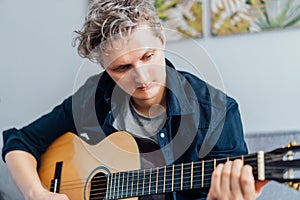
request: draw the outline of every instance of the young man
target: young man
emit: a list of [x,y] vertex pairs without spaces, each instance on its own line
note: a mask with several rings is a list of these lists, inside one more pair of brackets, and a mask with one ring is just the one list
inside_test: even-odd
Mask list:
[[[69,131],[79,135],[83,132],[99,141],[114,132],[121,130],[131,133],[137,140],[144,139],[149,140],[160,148],[164,163],[168,165],[175,164],[193,162],[204,159],[209,159],[246,154],[247,148],[244,141],[241,121],[237,103],[231,98],[189,73],[177,71],[170,61],[166,60],[164,54],[165,38],[163,29],[152,5],[143,0],[100,0],[93,3],[82,31],[78,31],[79,51],[80,55],[96,61],[104,67],[105,72],[92,77],[73,95],[56,107],[53,111],[20,130],[14,128],[3,132],[4,139],[3,158],[6,162],[15,181],[26,199],[68,199],[67,195],[51,193],[42,186],[36,169],[40,166],[40,157],[51,143],[60,136]],[[255,199],[260,187],[255,188],[255,184],[251,166],[243,165],[241,159],[218,165],[212,175],[211,186],[208,193],[204,190],[197,190],[145,197],[152,199],[194,199],[198,198],[217,199]]]

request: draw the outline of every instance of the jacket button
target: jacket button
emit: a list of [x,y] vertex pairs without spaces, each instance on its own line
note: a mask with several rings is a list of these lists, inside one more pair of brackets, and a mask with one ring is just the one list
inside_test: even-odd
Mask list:
[[160,133],[160,137],[163,138],[165,137],[165,133]]

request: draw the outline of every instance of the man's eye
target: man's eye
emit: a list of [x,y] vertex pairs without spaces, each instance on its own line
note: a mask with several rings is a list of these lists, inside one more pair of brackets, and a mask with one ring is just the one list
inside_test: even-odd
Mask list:
[[152,53],[148,54],[144,57],[145,60],[149,60],[155,55]]
[[122,72],[126,70],[131,66],[129,65],[124,65],[117,67],[115,70],[115,71]]

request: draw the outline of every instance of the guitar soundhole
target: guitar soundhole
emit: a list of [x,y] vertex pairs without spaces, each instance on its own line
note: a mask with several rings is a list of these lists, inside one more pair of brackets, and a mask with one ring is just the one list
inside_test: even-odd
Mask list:
[[98,172],[100,173],[95,174],[91,180],[90,198],[90,200],[103,199],[105,199],[104,198],[106,194],[107,182],[106,177],[104,173]]

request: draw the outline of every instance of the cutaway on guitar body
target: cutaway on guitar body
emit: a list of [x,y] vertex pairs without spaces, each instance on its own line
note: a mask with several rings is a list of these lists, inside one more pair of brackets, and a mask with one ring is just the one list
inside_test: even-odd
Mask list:
[[[108,175],[115,172],[126,171],[140,169],[140,160],[138,147],[133,137],[127,133],[123,132],[118,132],[109,136],[98,144],[92,146],[87,144],[74,134],[72,133],[67,133],[63,135],[55,141],[50,146],[42,157],[41,162],[41,166],[39,173],[42,182],[49,191],[52,187],[52,191],[67,194],[70,199],[75,200],[80,200],[105,199],[107,192]],[[56,176],[57,167],[57,163],[60,163],[61,167],[61,172],[60,176]]]

